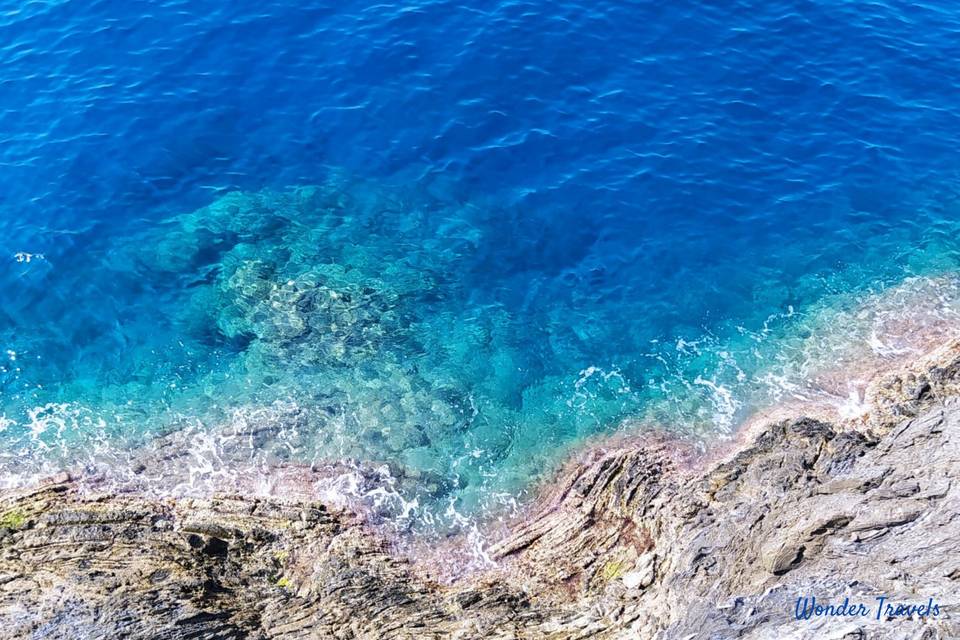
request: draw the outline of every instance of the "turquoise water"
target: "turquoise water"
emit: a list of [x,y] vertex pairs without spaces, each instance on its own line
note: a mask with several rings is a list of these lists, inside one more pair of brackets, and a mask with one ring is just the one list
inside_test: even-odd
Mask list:
[[791,403],[824,405],[847,417],[859,414],[867,369],[904,357],[957,328],[960,240],[956,153],[960,96],[952,80],[957,18],[933,5],[851,7],[735,4],[728,13],[696,2],[640,7],[631,4],[339,5],[132,3],[27,4],[0,17],[0,132],[0,260],[0,482],[17,487],[64,468],[129,489],[189,494],[235,489],[280,493],[296,490],[369,508],[376,520],[435,532],[469,528],[475,517],[509,513],[576,448],[606,435],[666,430],[707,445],[730,435],[756,412]]
[[[0,461],[12,484],[65,468],[110,476],[118,486],[197,495],[234,487],[237,475],[269,476],[278,465],[318,471],[314,492],[369,507],[379,518],[445,530],[469,524],[472,515],[508,513],[581,442],[605,434],[666,430],[708,442],[730,435],[752,413],[784,401],[819,399],[843,410],[854,387],[843,375],[825,388],[816,376],[878,356],[886,359],[923,345],[917,335],[957,327],[960,293],[953,250],[902,253],[899,263],[888,253],[851,267],[801,275],[770,267],[738,292],[750,300],[733,319],[663,331],[663,319],[703,283],[635,296],[589,285],[574,271],[525,279],[520,292],[513,273],[489,280],[491,252],[505,240],[500,220],[519,212],[457,198],[450,190],[388,185],[332,170],[315,186],[219,196],[209,205],[88,250],[98,269],[63,273],[45,256],[15,262],[24,279],[59,278],[66,292],[97,303],[67,309],[63,300],[39,299],[20,311],[20,319],[37,318],[30,331],[5,334],[4,448]],[[892,230],[885,246],[892,253],[910,242]],[[958,237],[933,225],[925,244]],[[759,265],[743,264],[743,273],[756,273]]]

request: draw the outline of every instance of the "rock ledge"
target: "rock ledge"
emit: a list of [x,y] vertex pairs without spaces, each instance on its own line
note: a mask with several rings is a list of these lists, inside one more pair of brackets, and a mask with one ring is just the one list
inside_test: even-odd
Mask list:
[[[872,412],[854,425],[801,417],[756,428],[722,458],[699,459],[678,443],[663,438],[596,450],[566,471],[532,514],[488,551],[497,567],[444,585],[428,576],[427,562],[412,564],[394,556],[354,518],[320,504],[222,496],[207,500],[163,500],[120,494],[92,495],[64,476],[39,488],[0,495],[0,638],[278,639],[283,638],[843,638],[960,638],[960,343],[953,342],[904,369],[878,377],[867,391]],[[814,596],[822,603],[862,602],[875,609],[877,596],[912,604],[939,603],[941,616],[875,620],[876,616],[794,619],[797,598]]]

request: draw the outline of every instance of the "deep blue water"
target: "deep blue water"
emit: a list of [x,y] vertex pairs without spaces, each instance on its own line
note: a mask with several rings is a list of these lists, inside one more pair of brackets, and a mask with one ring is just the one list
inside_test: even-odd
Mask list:
[[213,439],[237,419],[279,425],[276,434],[242,454],[259,463],[355,460],[386,464],[424,513],[452,504],[462,513],[515,496],[550,469],[570,447],[596,434],[654,426],[711,437],[725,435],[754,410],[782,398],[854,342],[887,348],[872,324],[898,310],[857,311],[907,280],[910,294],[884,297],[939,315],[953,303],[959,248],[960,14],[947,2],[479,2],[369,3],[8,1],[0,10],[0,344],[7,360],[0,374],[0,471],[11,479],[79,464],[119,465],[119,452],[182,429]]

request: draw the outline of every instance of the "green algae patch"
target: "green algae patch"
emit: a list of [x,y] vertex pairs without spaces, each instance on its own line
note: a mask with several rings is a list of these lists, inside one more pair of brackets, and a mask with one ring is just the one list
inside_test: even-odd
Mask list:
[[0,518],[0,528],[16,530],[25,526],[28,521],[28,516],[23,510],[14,508],[5,512]]
[[292,585],[291,581],[286,577],[280,577],[275,583],[277,587],[284,589],[290,589]]
[[600,578],[605,582],[609,582],[618,578],[625,572],[626,564],[623,560],[610,560],[604,565],[600,571]]

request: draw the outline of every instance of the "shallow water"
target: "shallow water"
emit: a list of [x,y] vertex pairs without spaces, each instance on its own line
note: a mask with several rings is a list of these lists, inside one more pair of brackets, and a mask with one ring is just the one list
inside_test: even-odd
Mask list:
[[97,471],[157,492],[203,492],[269,467],[324,469],[316,490],[331,499],[363,495],[387,521],[434,530],[468,526],[475,515],[508,511],[579,442],[625,429],[665,428],[710,442],[726,436],[757,409],[818,393],[847,413],[858,411],[857,380],[836,372],[869,356],[889,360],[918,345],[914,337],[957,327],[960,223],[956,181],[960,102],[954,71],[960,18],[931,4],[848,6],[782,3],[747,4],[518,3],[390,5],[300,3],[66,2],[25,3],[0,15],[0,258],[7,262],[0,276],[0,481],[12,486],[63,468]]

